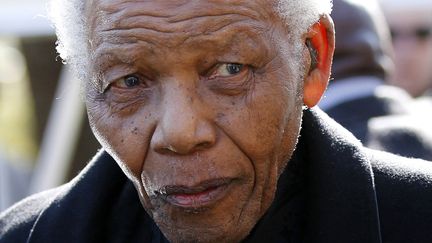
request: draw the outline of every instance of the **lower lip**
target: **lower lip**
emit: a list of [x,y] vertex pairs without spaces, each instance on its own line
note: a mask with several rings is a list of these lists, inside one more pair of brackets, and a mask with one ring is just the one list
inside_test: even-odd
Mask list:
[[204,191],[198,193],[192,194],[174,194],[167,196],[167,200],[170,204],[181,207],[186,208],[196,208],[201,207],[208,206],[213,203],[224,197],[228,189],[228,185],[224,185],[222,186],[210,188]]

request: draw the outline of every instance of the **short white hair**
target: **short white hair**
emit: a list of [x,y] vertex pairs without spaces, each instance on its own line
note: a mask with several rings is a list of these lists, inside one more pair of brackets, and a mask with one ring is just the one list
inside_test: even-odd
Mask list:
[[[84,80],[88,78],[87,73],[91,58],[88,48],[89,44],[88,31],[86,28],[86,18],[85,13],[86,0],[51,0],[48,6],[48,14],[55,28],[57,37],[57,50],[64,63],[70,64],[72,68],[79,79]],[[276,12],[290,29],[291,35],[296,39],[306,32],[310,26],[317,22],[322,14],[330,14],[332,7],[332,0],[276,0]]]

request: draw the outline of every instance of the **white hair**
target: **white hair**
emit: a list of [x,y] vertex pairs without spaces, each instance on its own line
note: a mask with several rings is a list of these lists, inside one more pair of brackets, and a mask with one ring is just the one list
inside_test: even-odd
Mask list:
[[[48,6],[49,17],[54,25],[58,39],[57,44],[57,51],[64,62],[70,65],[79,79],[84,80],[87,78],[87,73],[91,57],[88,49],[89,43],[88,33],[84,11],[85,11],[86,0],[51,0]],[[276,0],[277,2],[275,10],[290,29],[290,35],[299,37],[306,32],[311,25],[318,21],[321,15],[326,14],[330,14],[332,6],[332,0]]]

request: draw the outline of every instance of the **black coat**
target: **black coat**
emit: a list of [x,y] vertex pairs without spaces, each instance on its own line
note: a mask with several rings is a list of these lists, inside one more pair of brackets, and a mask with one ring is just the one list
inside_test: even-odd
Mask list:
[[[348,132],[320,111],[312,109],[305,112],[298,146],[287,168],[279,180],[277,193],[273,204],[244,242],[348,242],[352,243],[399,242],[432,242],[432,163],[399,157],[391,154],[366,149]],[[44,242],[165,242],[164,238],[155,224],[145,212],[140,204],[136,191],[112,158],[102,150],[78,177],[64,186],[36,195],[24,200],[0,215],[0,242],[26,242],[31,243]]]

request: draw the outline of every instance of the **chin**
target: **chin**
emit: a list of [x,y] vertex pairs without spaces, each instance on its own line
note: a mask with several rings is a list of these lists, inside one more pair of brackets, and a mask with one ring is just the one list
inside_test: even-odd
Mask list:
[[172,230],[167,228],[160,227],[163,233],[168,240],[172,243],[213,243],[217,242],[230,243],[237,243],[242,241],[249,233],[252,229],[252,227],[248,230],[239,229],[238,227],[232,226],[229,230],[213,229],[182,229],[176,228]]
[[250,232],[258,221],[261,216],[261,212],[258,208],[258,204],[252,203],[254,205],[247,204],[246,208],[236,207],[238,208],[226,207],[223,202],[221,204],[208,207],[191,208],[173,207],[172,205],[160,204],[157,205],[153,204],[152,216],[155,222],[168,240],[173,243],[179,242],[180,243],[194,242],[198,243],[211,242],[222,242],[226,243],[235,242],[239,242],[248,236]]

